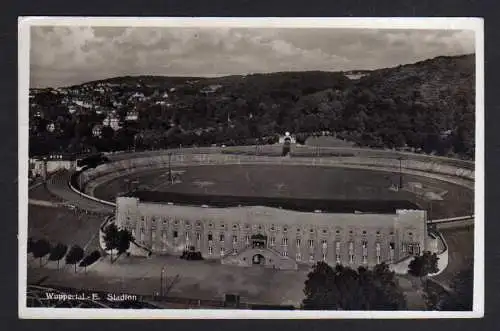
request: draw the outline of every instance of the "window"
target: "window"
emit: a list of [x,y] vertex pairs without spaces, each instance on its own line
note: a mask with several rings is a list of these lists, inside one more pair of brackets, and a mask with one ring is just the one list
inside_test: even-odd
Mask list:
[[235,223],[233,226],[233,229],[237,229],[237,225]]
[[238,243],[237,242],[237,237],[235,234],[232,238],[233,245],[234,244]]
[[221,247],[220,250],[220,254],[222,257],[225,253],[225,251],[224,247]]
[[224,234],[221,233],[220,236],[219,240],[221,241],[219,242],[224,242]]
[[340,230],[336,230],[336,234],[339,234],[340,232]]
[[273,224],[271,227],[271,231],[275,231],[275,227]]
[[282,254],[282,256],[286,256],[284,257],[288,256],[288,252],[287,251],[283,251]]
[[178,220],[175,220],[174,223],[176,225],[178,225],[179,221],[178,223]]
[[322,249],[325,250],[327,249],[327,241],[326,240],[322,240]]
[[225,228],[225,224],[221,224],[221,226],[220,224],[221,228]]
[[208,254],[211,255],[213,254],[213,250],[212,246],[209,246],[208,249]]
[[349,244],[349,261],[352,265],[354,262],[354,244],[355,243],[351,242]]
[[189,232],[186,232],[185,237],[186,241],[189,241],[190,240],[190,236]]
[[270,239],[270,246],[274,246],[275,244],[275,238],[273,235]]
[[301,253],[299,252],[300,253],[296,253],[296,259],[297,261],[301,261]]
[[325,234],[327,233],[327,230],[325,229],[324,228],[322,232]]
[[302,239],[298,238],[296,240],[296,246],[299,247],[301,246],[301,240]]
[[167,224],[167,222],[168,222],[166,218],[164,219],[163,220],[163,224]]
[[213,240],[213,236],[210,232],[208,235],[208,241],[212,241]]
[[282,240],[282,245],[287,246],[288,244],[288,238],[287,237],[283,237]]
[[212,228],[213,227],[213,223],[209,223],[209,227]]
[[287,227],[284,227],[283,230],[283,232],[287,232]]
[[322,260],[325,261],[326,261],[326,253],[323,253],[322,256]]
[[314,240],[310,239],[309,241],[308,239],[309,246],[311,249],[314,248]]
[[155,217],[152,217],[151,220],[152,223],[156,223],[156,221]]
[[249,245],[250,236],[248,235],[246,235],[245,238],[245,244],[248,245]]
[[196,234],[196,240],[199,241],[201,240],[201,235],[198,231]]
[[178,237],[178,231],[173,231],[173,237],[176,238]]
[[314,229],[312,227],[310,230],[310,233],[313,233],[314,231]]

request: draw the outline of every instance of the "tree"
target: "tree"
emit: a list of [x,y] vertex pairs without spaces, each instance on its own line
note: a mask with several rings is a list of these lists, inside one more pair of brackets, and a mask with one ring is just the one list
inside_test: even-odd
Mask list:
[[127,229],[122,229],[118,231],[117,238],[117,246],[116,244],[117,251],[119,255],[125,252],[129,249],[130,245],[130,243],[134,241],[134,239],[131,232]]
[[66,264],[73,265],[74,265],[75,271],[76,273],[76,264],[82,259],[84,255],[84,251],[80,246],[76,245],[73,245],[70,250],[66,256],[65,259]]
[[79,265],[80,267],[84,267],[86,273],[86,267],[92,264],[98,260],[101,256],[101,253],[98,251],[96,250],[94,251],[83,258]]
[[50,252],[49,260],[52,261],[57,261],[57,267],[59,270],[59,263],[66,253],[68,249],[69,248],[65,245],[61,243],[59,243],[53,247],[52,248]]
[[404,296],[395,279],[394,273],[390,271],[387,265],[382,264],[371,270],[361,267],[357,271],[341,265],[337,265],[334,269],[324,262],[318,262],[309,274],[305,284],[304,292],[305,296],[302,303],[303,309],[328,310],[396,310],[404,308],[406,305]]
[[438,262],[439,258],[438,258],[436,253],[432,253],[426,250],[422,255],[416,257],[410,262],[408,272],[410,275],[421,278],[439,271],[438,266]]
[[51,246],[49,242],[48,241],[44,239],[40,239],[34,243],[32,252],[34,257],[40,259],[40,265],[41,267],[41,262],[43,257],[47,255],[50,251],[51,250]]
[[117,224],[111,223],[105,228],[104,233],[104,238],[103,238],[105,243],[106,249],[110,251],[110,260],[112,263],[113,257],[113,250],[117,248],[118,248],[119,240],[119,231],[116,225]]

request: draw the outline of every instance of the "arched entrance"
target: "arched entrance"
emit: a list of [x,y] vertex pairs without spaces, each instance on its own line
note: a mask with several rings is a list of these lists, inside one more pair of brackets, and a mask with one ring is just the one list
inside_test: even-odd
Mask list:
[[265,257],[263,255],[259,254],[255,254],[252,258],[252,264],[255,265],[264,265],[265,263]]

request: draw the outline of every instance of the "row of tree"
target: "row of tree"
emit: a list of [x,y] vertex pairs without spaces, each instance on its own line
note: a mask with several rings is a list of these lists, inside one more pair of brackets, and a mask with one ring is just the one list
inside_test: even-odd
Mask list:
[[64,257],[66,265],[74,265],[75,270],[76,271],[77,263],[79,267],[84,267],[86,272],[86,267],[97,261],[101,256],[100,252],[96,250],[86,255],[84,249],[77,245],[73,245],[71,248],[61,243],[57,243],[56,245],[52,245],[45,239],[34,240],[33,238],[28,238],[27,253],[33,255],[33,257],[39,259],[40,267],[42,264],[42,258],[48,255],[48,261],[57,261],[57,268],[59,269],[60,262]]
[[[398,283],[394,272],[390,271],[389,266],[383,263],[375,266],[372,270],[360,266],[357,270],[338,264],[334,268],[324,262],[319,262],[314,265],[305,282],[304,292],[305,296],[302,302],[302,309],[323,310],[405,310],[407,306],[404,294]],[[438,258],[435,253],[425,252],[421,255],[415,257],[409,264],[408,275],[420,278],[423,288],[425,301],[429,310],[472,310],[473,285],[472,268],[465,269],[457,274],[451,285],[451,291],[447,292],[435,283],[428,279],[427,276],[438,272]]]

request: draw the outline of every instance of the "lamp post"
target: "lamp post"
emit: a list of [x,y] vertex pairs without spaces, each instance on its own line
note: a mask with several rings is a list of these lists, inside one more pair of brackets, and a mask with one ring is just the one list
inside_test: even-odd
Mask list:
[[165,267],[162,267],[161,271],[160,280],[160,297],[161,297],[165,294],[163,293],[164,291],[164,281],[165,275],[164,277],[166,270],[165,272]]

